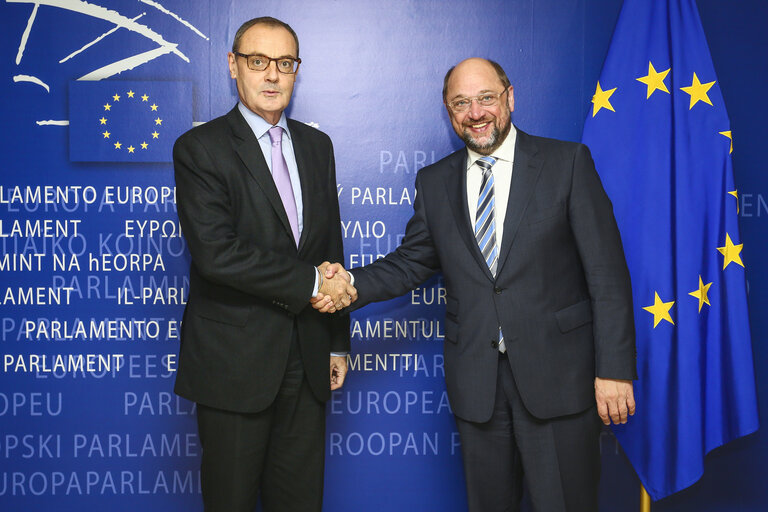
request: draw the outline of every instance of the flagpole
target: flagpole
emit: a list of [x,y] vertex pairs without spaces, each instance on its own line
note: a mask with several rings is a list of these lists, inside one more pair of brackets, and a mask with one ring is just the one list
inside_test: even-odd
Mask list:
[[649,495],[645,487],[641,485],[640,506],[640,512],[651,512],[651,500]]

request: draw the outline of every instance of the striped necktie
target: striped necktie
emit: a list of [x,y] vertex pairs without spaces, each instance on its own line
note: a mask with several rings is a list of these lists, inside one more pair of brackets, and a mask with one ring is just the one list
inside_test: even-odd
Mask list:
[[[498,247],[496,241],[495,204],[494,179],[492,169],[497,160],[490,156],[483,156],[475,162],[483,173],[479,196],[478,198],[474,231],[477,242],[483,256],[493,276],[496,276],[498,261]],[[498,348],[501,353],[506,351],[503,335],[499,327],[499,341]]]
[[482,180],[477,204],[476,217],[474,232],[478,245],[491,272],[495,278],[498,262],[498,250],[496,240],[495,208],[494,178],[491,168],[496,162],[495,158],[488,156],[483,156],[475,162],[482,171]]

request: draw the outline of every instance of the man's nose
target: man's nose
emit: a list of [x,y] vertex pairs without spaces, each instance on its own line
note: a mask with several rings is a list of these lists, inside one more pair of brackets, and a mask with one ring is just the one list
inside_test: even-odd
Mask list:
[[476,119],[483,117],[485,112],[483,108],[475,98],[470,100],[469,115],[471,118]]
[[265,80],[272,82],[277,82],[279,79],[279,73],[277,69],[277,61],[271,61],[268,65],[265,71]]

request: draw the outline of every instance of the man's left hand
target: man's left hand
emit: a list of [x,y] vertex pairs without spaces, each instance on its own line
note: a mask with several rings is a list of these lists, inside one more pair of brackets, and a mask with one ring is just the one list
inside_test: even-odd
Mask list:
[[610,425],[611,421],[615,424],[626,424],[629,415],[634,415],[636,406],[633,393],[633,382],[630,380],[606,379],[596,377],[594,382],[597,410],[600,417],[605,425]]
[[347,365],[346,356],[330,356],[330,388],[332,391],[341,388],[343,385],[347,371]]

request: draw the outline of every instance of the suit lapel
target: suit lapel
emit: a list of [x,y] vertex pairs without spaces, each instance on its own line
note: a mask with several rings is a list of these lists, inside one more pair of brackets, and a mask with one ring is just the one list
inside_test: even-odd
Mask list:
[[227,118],[235,136],[235,149],[249,173],[259,186],[277,215],[288,235],[293,238],[292,230],[283,205],[258,141],[237,107],[228,113]]
[[310,158],[308,154],[308,149],[307,142],[301,135],[300,131],[294,128],[295,122],[292,120],[288,120],[289,129],[291,130],[291,139],[300,179],[303,209],[302,215],[303,225],[298,246],[299,252],[305,244],[308,237],[311,232],[311,225],[312,219],[316,217],[311,214],[313,204],[312,201],[315,195],[310,192],[314,189],[314,176],[310,171],[308,165]]
[[503,237],[498,264],[497,275],[499,275],[508,256],[524,214],[533,192],[544,161],[538,154],[538,149],[530,136],[518,129],[515,147],[515,153],[507,209],[505,216]]
[[445,182],[447,190],[448,201],[450,205],[461,237],[470,252],[488,279],[493,281],[493,276],[479,248],[470,223],[467,196],[467,150],[455,152],[450,162],[451,169],[447,174]]

